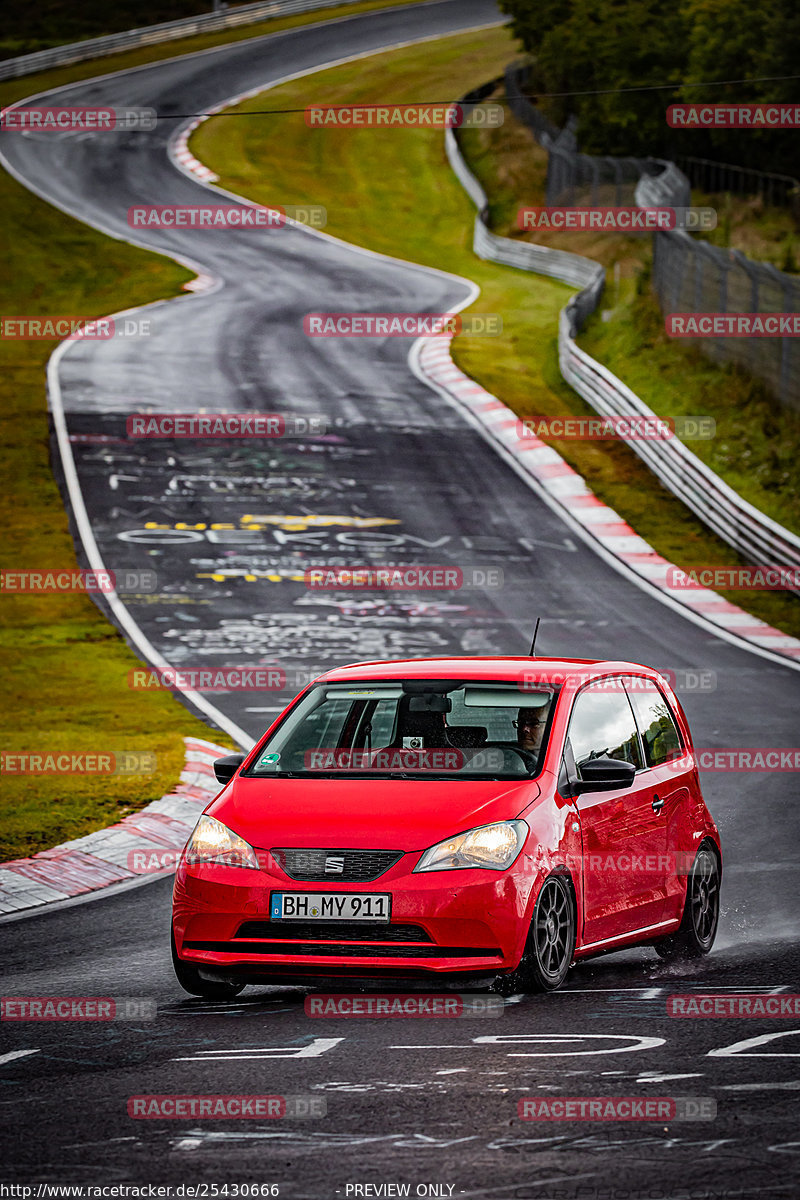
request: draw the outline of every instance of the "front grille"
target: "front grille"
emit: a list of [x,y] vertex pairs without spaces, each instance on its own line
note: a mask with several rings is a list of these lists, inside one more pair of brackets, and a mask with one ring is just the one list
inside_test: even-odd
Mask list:
[[387,871],[403,856],[403,851],[383,850],[363,850],[284,848],[270,851],[282,870],[294,880],[309,882],[368,882],[376,879]]
[[268,943],[239,941],[227,942],[185,941],[182,946],[188,950],[235,954],[248,954],[268,956],[360,957],[365,958],[469,958],[502,957],[500,951],[484,948],[442,947],[434,945],[415,945],[399,944],[390,946],[371,944],[339,943],[273,942]]
[[313,939],[323,939],[327,941],[379,942],[416,942],[431,943],[432,939],[421,926],[410,924],[382,924],[368,925],[356,922],[293,922],[246,921],[239,928],[235,938],[269,938],[284,941],[309,941]]

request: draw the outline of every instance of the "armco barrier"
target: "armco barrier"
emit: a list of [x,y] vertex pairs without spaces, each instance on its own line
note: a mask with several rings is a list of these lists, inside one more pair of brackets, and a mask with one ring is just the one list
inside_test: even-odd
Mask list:
[[0,62],[0,80],[16,78],[55,67],[89,60],[114,54],[126,50],[205,33],[215,32],[268,19],[354,3],[358,0],[264,0],[250,4],[187,18],[54,47]]
[[[479,258],[545,275],[580,288],[560,312],[558,336],[560,370],[564,378],[600,415],[656,417],[652,410],[618,378],[579,347],[575,339],[587,316],[597,308],[606,276],[601,265],[581,255],[546,248],[527,242],[498,236],[488,229],[488,200],[480,184],[470,170],[461,153],[454,129],[446,130],[446,155],[457,177],[477,208],[472,248]],[[676,438],[665,440],[632,440],[629,444],[661,482],[717,534],[750,562],[800,568],[800,538],[749,504]],[[640,206],[685,204],[685,178],[672,163],[664,163],[662,173],[643,175],[634,194]],[[464,96],[460,103],[467,109],[490,94],[499,81],[494,80]]]

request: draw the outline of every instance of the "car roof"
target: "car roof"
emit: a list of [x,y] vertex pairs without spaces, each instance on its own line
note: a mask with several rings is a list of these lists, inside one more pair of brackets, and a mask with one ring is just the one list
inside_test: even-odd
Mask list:
[[627,661],[554,658],[520,656],[516,657],[463,657],[368,661],[341,666],[323,674],[318,678],[327,682],[344,682],[370,680],[413,679],[516,680],[523,674],[534,677],[537,682],[559,684],[577,673],[588,679],[619,673],[644,673],[656,677],[659,673],[654,669]]

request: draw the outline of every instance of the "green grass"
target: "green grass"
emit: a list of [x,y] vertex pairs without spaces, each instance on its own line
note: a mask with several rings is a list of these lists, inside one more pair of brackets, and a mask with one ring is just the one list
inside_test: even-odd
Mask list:
[[[457,337],[453,355],[461,367],[519,414],[590,415],[592,410],[560,379],[557,356],[557,317],[572,290],[566,286],[528,273],[483,262],[471,253],[474,209],[446,163],[442,131],[307,129],[300,114],[287,114],[264,121],[214,118],[203,125],[192,137],[192,150],[219,174],[223,185],[260,203],[318,203],[327,206],[328,232],[368,248],[468,276],[483,289],[471,311],[501,313],[505,327],[501,338]],[[398,50],[269,90],[269,108],[300,108],[324,95],[328,104],[396,102],[458,95],[499,72],[514,54],[514,43],[505,29],[449,37],[419,50]],[[679,565],[736,564],[741,560],[659,483],[627,445],[553,440],[553,444],[602,500],[621,514],[658,552]],[[488,193],[501,232],[507,232],[519,203],[541,203],[542,162],[525,131],[510,120],[495,134],[471,130],[464,135],[465,150]],[[618,238],[601,243],[597,234],[569,240],[569,248],[589,254],[589,241],[608,264],[618,259],[620,297],[644,270],[646,239]],[[774,625],[800,636],[800,602],[786,593],[729,593],[729,598]],[[238,106],[243,114],[264,107],[263,95]],[[622,379],[638,386],[620,367]],[[646,371],[648,357],[638,365]]]
[[[153,776],[4,776],[0,803],[0,857],[6,859],[31,853],[113,822],[168,792],[176,784],[184,759],[183,735],[195,735],[231,745],[230,739],[197,720],[168,692],[133,692],[127,685],[127,672],[140,662],[88,597],[77,595],[16,595],[0,594],[0,641],[4,664],[4,701],[0,715],[0,743],[7,752],[82,753],[132,751],[155,751],[158,766]],[[7,175],[0,175],[0,195],[6,231],[15,230],[4,247],[8,268],[0,281],[0,310],[4,313],[97,315],[177,293],[190,273],[162,258],[110,240],[67,217],[31,195]],[[0,567],[11,570],[74,566],[76,559],[62,500],[51,470],[44,370],[55,343],[5,340],[0,341],[0,470],[5,483],[0,500],[4,533]]]

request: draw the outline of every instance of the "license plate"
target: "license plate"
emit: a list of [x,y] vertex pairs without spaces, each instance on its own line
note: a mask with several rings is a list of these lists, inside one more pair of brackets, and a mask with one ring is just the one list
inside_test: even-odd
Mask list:
[[339,920],[373,922],[389,922],[391,911],[391,894],[350,894],[338,892],[311,893],[303,892],[272,892],[270,900],[270,918],[274,920]]

